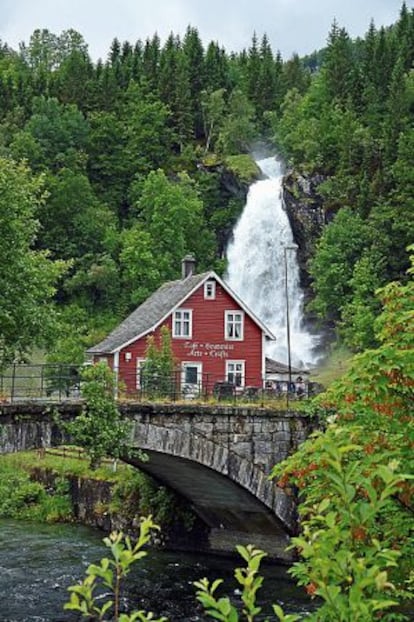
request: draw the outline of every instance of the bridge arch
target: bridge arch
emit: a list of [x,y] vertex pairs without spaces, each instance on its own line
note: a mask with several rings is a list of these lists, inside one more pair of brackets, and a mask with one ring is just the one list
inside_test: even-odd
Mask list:
[[291,535],[297,530],[295,501],[267,477],[270,471],[239,453],[235,443],[221,444],[190,428],[174,427],[170,421],[165,422],[146,418],[135,419],[131,445],[142,450],[148,455],[148,462],[125,459],[159,480],[188,500],[197,514],[210,527],[210,544],[212,549],[228,548],[238,542],[250,542],[262,547],[275,556],[289,558],[285,550]]
[[[120,409],[132,420],[131,447],[143,450],[149,457],[147,463],[126,455],[124,460],[150,474],[187,499],[200,517],[210,527],[210,549],[215,550],[233,551],[236,543],[252,543],[262,548],[275,557],[289,559],[291,554],[285,551],[289,538],[296,531],[296,510],[294,500],[268,478],[272,466],[287,457],[312,429],[308,419],[297,414],[228,407],[185,405],[153,405],[128,403]],[[70,441],[64,436],[45,405],[37,404],[29,406],[16,404],[0,408],[0,452],[55,446]],[[81,404],[67,404],[58,406],[63,417],[73,417],[81,410]]]

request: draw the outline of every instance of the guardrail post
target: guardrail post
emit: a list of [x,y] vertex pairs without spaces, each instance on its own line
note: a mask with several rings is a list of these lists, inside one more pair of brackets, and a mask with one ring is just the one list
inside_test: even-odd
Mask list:
[[10,398],[12,403],[14,399],[15,383],[16,365],[16,363],[13,363],[12,368],[12,373],[11,392],[11,396]]
[[44,396],[44,366],[42,363],[40,366],[40,397],[43,398]]

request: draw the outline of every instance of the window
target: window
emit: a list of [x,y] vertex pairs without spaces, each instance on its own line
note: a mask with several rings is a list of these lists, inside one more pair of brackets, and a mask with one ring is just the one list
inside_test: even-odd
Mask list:
[[182,363],[183,377],[183,383],[188,384],[198,384],[201,380],[201,373],[202,367],[201,363]]
[[173,323],[173,338],[191,338],[192,334],[192,311],[190,310],[181,309],[174,312]]
[[204,298],[207,299],[215,299],[216,289],[216,282],[214,281],[206,281],[204,285]]
[[243,312],[235,311],[225,311],[225,338],[229,340],[243,340],[243,332],[244,316]]
[[226,377],[228,382],[238,387],[243,387],[245,379],[245,361],[226,361]]
[[144,365],[146,361],[146,359],[142,358],[137,358],[136,361],[136,387],[137,389],[141,389],[143,384],[143,377]]
[[202,363],[184,362],[182,364],[182,385],[181,387],[183,395],[185,399],[192,399],[200,395],[202,388]]

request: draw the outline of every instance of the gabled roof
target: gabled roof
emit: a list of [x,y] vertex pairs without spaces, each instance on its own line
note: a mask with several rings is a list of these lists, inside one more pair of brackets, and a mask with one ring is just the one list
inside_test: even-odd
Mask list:
[[[265,370],[266,374],[287,374],[289,371],[289,366],[283,363],[270,358],[266,356],[265,363]],[[309,370],[304,368],[300,369],[296,367],[291,366],[290,370],[292,374],[309,374]]]
[[264,325],[246,306],[221,278],[213,270],[202,274],[190,275],[184,279],[182,279],[165,283],[138,307],[101,342],[87,350],[88,354],[96,355],[114,353],[150,332],[165,321],[170,314],[183,304],[185,300],[207,280],[214,278],[223,288],[254,321],[269,339],[274,340],[274,336]]

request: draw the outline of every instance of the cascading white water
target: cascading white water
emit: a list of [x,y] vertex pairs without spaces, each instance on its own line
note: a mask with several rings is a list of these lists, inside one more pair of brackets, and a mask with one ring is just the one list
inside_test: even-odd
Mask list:
[[316,359],[313,349],[316,344],[313,336],[303,328],[303,295],[299,282],[299,270],[295,250],[291,248],[294,242],[289,220],[282,202],[282,175],[281,164],[274,156],[256,162],[267,178],[256,182],[250,187],[246,205],[233,233],[233,239],[227,250],[228,267],[226,281],[254,313],[275,335],[277,341],[268,343],[266,355],[282,363],[288,364],[287,329],[287,307],[289,310],[290,345],[291,365],[298,367],[312,365]]

